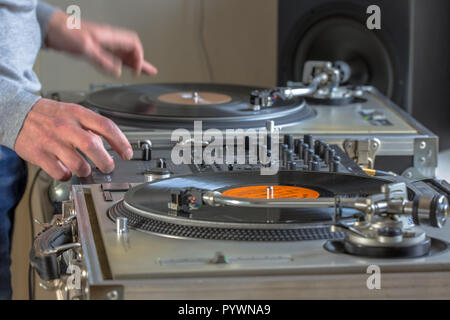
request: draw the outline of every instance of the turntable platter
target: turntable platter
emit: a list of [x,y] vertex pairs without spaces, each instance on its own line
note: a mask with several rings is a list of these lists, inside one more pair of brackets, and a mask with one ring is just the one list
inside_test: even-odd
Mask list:
[[295,99],[288,101],[276,101],[274,106],[255,111],[249,108],[250,92],[258,88],[244,86],[194,83],[192,84],[150,84],[116,87],[93,92],[87,97],[83,104],[112,119],[119,124],[145,128],[166,129],[185,128],[189,129],[193,127],[193,120],[201,120],[204,128],[215,128],[219,129],[230,128],[264,128],[267,120],[274,120],[278,127],[296,124],[303,120],[314,116],[314,111],[308,107],[303,99]]
[[[329,227],[333,220],[334,208],[261,208],[212,206],[204,205],[188,213],[175,213],[168,208],[173,191],[193,188],[206,191],[218,191],[224,194],[244,192],[255,198],[259,198],[258,188],[262,186],[279,186],[278,191],[279,198],[285,198],[287,193],[306,198],[329,197],[340,195],[346,197],[365,196],[377,193],[386,180],[369,177],[338,173],[287,171],[281,171],[273,176],[261,175],[257,172],[233,172],[209,173],[177,177],[137,186],[129,190],[122,201],[113,206],[108,212],[112,219],[122,216],[128,217],[129,225],[138,229],[168,236],[220,239],[225,240],[265,240],[269,241],[319,239],[330,239],[338,235],[330,232]],[[358,211],[344,208],[343,217],[350,217]]]
[[178,92],[159,95],[158,100],[164,102],[175,104],[186,105],[211,105],[218,104],[227,103],[231,102],[232,98],[228,95],[216,93],[200,91],[200,92],[197,91],[193,92]]

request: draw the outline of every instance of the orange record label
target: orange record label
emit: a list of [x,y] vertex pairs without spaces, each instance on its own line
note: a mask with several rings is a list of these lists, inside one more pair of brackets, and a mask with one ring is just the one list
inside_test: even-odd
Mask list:
[[221,193],[226,196],[233,197],[247,198],[270,199],[293,198],[299,199],[312,198],[317,198],[321,195],[317,191],[310,189],[301,187],[293,186],[276,185],[272,186],[266,185],[260,185],[258,186],[249,186],[234,188],[225,191]]

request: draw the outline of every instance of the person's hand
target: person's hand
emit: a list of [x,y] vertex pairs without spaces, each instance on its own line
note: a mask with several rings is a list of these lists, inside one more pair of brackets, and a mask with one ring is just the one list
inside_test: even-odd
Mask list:
[[94,112],[79,105],[57,102],[52,100],[41,98],[33,107],[27,116],[16,140],[14,148],[17,154],[22,158],[40,167],[56,180],[69,180],[72,173],[80,177],[86,177],[92,172],[89,164],[79,153],[76,148],[89,158],[103,173],[110,173],[114,168],[114,161],[104,147],[101,137],[104,137],[113,148],[123,159],[128,160],[133,156],[133,151],[127,139],[117,126],[110,120]]
[[54,14],[50,20],[47,35],[45,42],[48,47],[53,49],[67,52],[77,56],[82,56],[108,74],[117,77],[121,76],[122,70],[122,63],[132,68],[137,76],[142,73],[150,75],[156,75],[158,71],[155,67],[148,62],[144,60],[144,53],[141,42],[138,36],[135,32],[106,25],[97,24],[85,21],[81,21],[81,29],[68,29],[66,23],[68,17],[65,13],[59,11]]

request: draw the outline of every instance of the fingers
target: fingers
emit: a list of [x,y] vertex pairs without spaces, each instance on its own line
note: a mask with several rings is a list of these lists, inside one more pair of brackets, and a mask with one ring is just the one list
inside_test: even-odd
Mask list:
[[117,56],[126,65],[132,68],[137,76],[143,72],[149,75],[157,75],[157,69],[153,66],[144,60],[144,52],[142,44],[138,35],[134,32],[126,30],[102,26],[100,27],[94,28],[94,39],[107,51]]
[[123,63],[131,67],[138,76],[141,73],[144,53],[141,41],[136,33],[126,30],[113,28],[109,27],[110,28],[99,30],[96,36],[102,46],[109,51],[117,55],[121,59]]
[[79,154],[77,149],[92,161],[101,172],[110,173],[114,168],[114,161],[105,148],[100,135],[105,137],[116,151],[125,159],[130,159],[133,154],[132,148],[124,135],[112,121],[78,105],[62,103],[57,103],[51,108],[47,108],[49,102],[44,99],[40,99],[28,114],[15,143],[15,151],[24,159],[39,166],[57,180],[68,180],[73,173],[80,177],[87,177],[91,172],[91,167],[84,157]]
[[[75,128],[72,135],[70,135],[70,142],[88,157],[95,164],[98,169],[104,173],[111,173],[114,169],[114,162],[112,158],[106,150],[100,137],[93,133],[79,128]],[[77,157],[72,156],[69,160],[71,164],[67,167],[75,173],[72,169],[73,168],[77,169],[77,175],[82,177],[90,175],[90,165],[76,152]],[[60,157],[66,165],[69,164]],[[85,170],[86,166],[88,166],[88,170]]]
[[60,181],[66,181],[70,179],[72,175],[71,171],[58,159],[55,156],[45,152],[39,153],[39,161],[35,164],[42,168],[46,172],[53,178]]
[[[128,140],[116,124],[111,120],[83,107],[77,106],[77,107],[74,113],[75,117],[79,120],[83,128],[93,131],[96,134],[105,138],[105,139],[118,154],[125,160],[129,160],[133,155],[133,151]],[[82,150],[84,152],[93,160],[89,155],[88,152],[94,156],[94,152],[99,159],[106,160],[105,155],[106,151],[101,155],[99,149],[104,150],[103,144],[101,144],[101,148],[98,147],[100,142],[95,142],[88,139],[88,141]]]
[[120,59],[109,52],[105,50],[98,45],[94,43],[88,51],[87,49],[87,55],[93,64],[97,66],[102,70],[108,74],[113,76],[117,78],[121,76],[122,72],[122,63],[121,59]]
[[59,143],[57,147],[56,147],[54,151],[57,158],[61,160],[65,167],[78,177],[86,177],[90,175],[91,171],[91,167],[87,161],[74,149],[63,143]]
[[123,59],[124,63],[129,66],[133,69],[136,75],[141,75],[144,59],[144,53],[143,49],[142,44],[137,34],[133,33],[129,33],[128,35],[125,35],[125,39],[129,39],[128,47],[124,48],[129,52],[128,55],[129,59]]
[[155,67],[151,64],[144,60],[142,66],[142,72],[148,75],[157,75],[158,71],[156,67]]
[[66,181],[72,176],[71,171],[56,157],[52,151],[52,139],[48,129],[50,124],[51,124],[52,118],[34,110],[45,104],[45,99],[40,99],[27,115],[15,143],[14,149],[20,157],[40,167],[56,180]]
[[[71,121],[64,118],[46,117],[40,113],[37,118],[47,130],[39,135],[40,139],[37,144],[41,144],[38,153],[43,153],[51,155],[54,158],[52,162],[57,161],[54,159],[59,159],[67,170],[80,177],[87,177],[91,172],[91,167],[87,161],[77,152],[75,148],[81,146],[81,149],[88,145],[91,149],[89,151],[93,150],[91,140],[84,138],[87,136],[92,135],[80,128],[76,121]],[[67,132],[71,134],[62,135],[54,134],[57,132]],[[111,170],[107,166],[106,168],[108,174]],[[106,154],[102,144],[101,147]],[[94,151],[89,153],[93,155]],[[107,161],[105,165],[107,164],[111,166]],[[98,153],[101,151],[94,150]],[[100,169],[105,167],[99,166]],[[97,145],[94,146],[98,149]],[[107,160],[112,161],[112,159]]]

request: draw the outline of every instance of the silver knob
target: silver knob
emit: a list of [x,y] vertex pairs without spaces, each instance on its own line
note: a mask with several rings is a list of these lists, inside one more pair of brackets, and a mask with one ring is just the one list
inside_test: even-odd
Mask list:
[[273,120],[270,120],[266,121],[266,128],[267,132],[271,132],[270,133],[274,131],[275,127],[274,121]]
[[192,96],[194,101],[194,103],[197,103],[195,104],[199,103],[199,93],[197,92],[193,92]]
[[267,199],[273,199],[274,197],[274,190],[273,186],[268,186],[267,189]]
[[117,217],[116,220],[116,229],[117,235],[122,235],[127,233],[128,232],[127,219],[126,217]]
[[412,214],[414,223],[420,225],[427,225],[438,228],[442,228],[446,221],[448,217],[449,206],[448,201],[446,197],[442,195],[437,195],[433,197],[429,196],[422,196],[414,200],[415,204],[412,210]]

